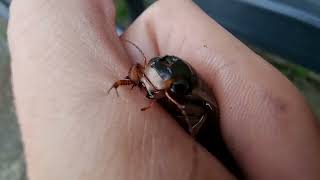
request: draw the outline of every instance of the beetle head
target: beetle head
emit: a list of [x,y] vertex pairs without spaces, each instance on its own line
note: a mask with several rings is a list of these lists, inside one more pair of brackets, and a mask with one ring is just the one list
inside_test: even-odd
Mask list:
[[137,84],[138,84],[142,76],[143,76],[144,70],[143,66],[139,64],[135,64],[137,65],[132,66],[129,71],[128,75],[129,79],[133,81]]

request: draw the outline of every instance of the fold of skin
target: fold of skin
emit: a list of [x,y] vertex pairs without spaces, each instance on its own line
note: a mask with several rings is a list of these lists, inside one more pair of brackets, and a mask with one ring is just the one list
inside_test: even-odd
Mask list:
[[[31,180],[44,179],[224,179],[233,179],[232,175],[213,157],[184,133],[162,109],[157,105],[146,112],[140,112],[140,108],[148,103],[139,89],[119,88],[120,99],[113,92],[107,97],[106,90],[114,81],[126,76],[131,65],[135,62],[142,62],[141,54],[131,46],[120,41],[115,32],[114,18],[115,14],[111,0],[104,1],[100,0],[88,1],[83,0],[57,1],[30,0],[30,1],[12,1],[9,28],[9,42],[12,59],[12,76],[16,107],[24,142],[29,176]],[[154,4],[139,17],[124,34],[123,38],[131,40],[141,48],[149,59],[155,56],[170,54],[178,56],[188,61],[211,87],[219,103],[223,135],[230,149],[242,167],[249,179],[320,179],[320,140],[319,127],[304,100],[290,82],[277,71],[224,30],[190,1],[176,0],[177,1],[162,0]]]

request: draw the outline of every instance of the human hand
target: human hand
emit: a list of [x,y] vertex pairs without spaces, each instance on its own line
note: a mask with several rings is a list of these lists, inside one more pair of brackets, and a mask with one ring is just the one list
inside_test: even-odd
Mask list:
[[[9,41],[12,58],[12,76],[16,107],[21,128],[30,180],[45,179],[180,179],[230,179],[234,178],[219,162],[182,131],[164,110],[157,106],[145,112],[140,112],[139,108],[148,103],[138,89],[130,90],[119,88],[120,99],[115,94],[107,96],[106,89],[116,80],[125,76],[133,63],[143,61],[140,53],[133,47],[121,41],[116,34],[114,20],[115,13],[111,0],[84,1],[86,0],[52,1],[29,0],[31,1],[13,1],[11,7],[11,16],[9,28]],[[126,31],[122,38],[131,40],[141,48],[149,59],[155,56],[170,54],[186,59],[210,86],[218,101],[221,117],[221,125],[223,136],[231,151],[249,179],[320,179],[320,138],[319,127],[303,98],[288,80],[266,62],[251,51],[212,20],[190,1],[180,0],[173,1],[162,0],[157,2],[147,10]]]

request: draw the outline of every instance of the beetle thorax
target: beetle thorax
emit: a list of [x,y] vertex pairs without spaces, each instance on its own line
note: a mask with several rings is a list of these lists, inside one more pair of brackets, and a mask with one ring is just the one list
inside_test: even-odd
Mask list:
[[149,66],[148,66],[145,68],[144,75],[140,80],[141,82],[149,93],[155,96],[154,98],[159,98],[164,97],[164,90],[165,90],[170,87],[170,83],[167,81],[163,80],[157,71],[153,68]]

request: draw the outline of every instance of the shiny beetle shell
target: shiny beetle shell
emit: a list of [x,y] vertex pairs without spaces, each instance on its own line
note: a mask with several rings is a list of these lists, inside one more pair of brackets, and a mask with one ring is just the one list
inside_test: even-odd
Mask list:
[[168,90],[174,95],[178,97],[182,97],[191,93],[192,89],[197,85],[197,78],[191,67],[182,60],[174,56],[165,56],[161,58],[158,57],[151,59],[144,71],[145,76],[141,78],[141,82],[144,84],[146,89],[149,94],[149,98],[160,98],[165,96],[164,92]]
[[[153,98],[157,99],[167,111],[175,117],[180,125],[192,135],[196,135],[203,124],[207,119],[209,115],[212,117],[217,115],[217,106],[215,101],[210,100],[209,89],[205,86],[204,82],[200,80],[192,67],[186,62],[175,56],[167,56],[161,57],[156,57],[150,60],[150,61],[146,67],[144,73],[145,77],[140,78],[147,92],[147,97],[153,99]],[[169,96],[166,96],[166,91]]]

